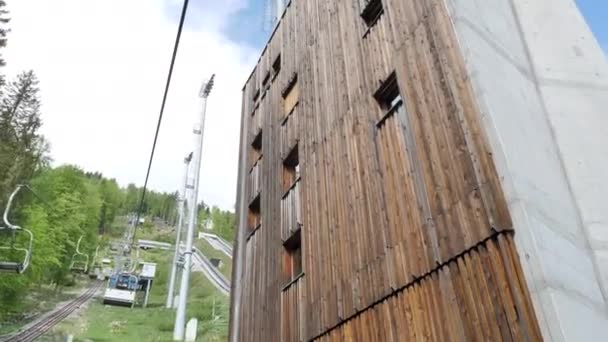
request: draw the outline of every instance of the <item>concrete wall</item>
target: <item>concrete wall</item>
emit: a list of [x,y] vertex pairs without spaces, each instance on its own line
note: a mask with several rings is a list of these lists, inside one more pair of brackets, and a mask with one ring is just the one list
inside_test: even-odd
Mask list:
[[516,231],[516,240],[544,338],[549,341],[594,341],[608,335],[607,283],[608,279],[608,70],[606,58],[572,0],[444,0],[450,12],[484,118],[484,123],[509,204]]

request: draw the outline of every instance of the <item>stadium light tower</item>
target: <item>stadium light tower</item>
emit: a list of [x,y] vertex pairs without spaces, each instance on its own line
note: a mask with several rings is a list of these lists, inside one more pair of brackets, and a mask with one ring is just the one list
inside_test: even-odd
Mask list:
[[196,221],[200,174],[202,151],[207,99],[212,89],[214,82],[214,75],[207,81],[203,83],[199,95],[201,103],[200,122],[196,124],[194,129],[195,139],[195,145],[193,167],[194,184],[192,190],[189,194],[188,202],[191,206],[188,218],[188,225],[186,239],[186,244],[184,254],[184,268],[182,274],[178,304],[175,321],[173,339],[180,342],[184,339],[185,319],[188,295],[190,274],[192,265],[193,237]]
[[172,308],[175,289],[175,283],[177,272],[177,266],[179,258],[179,250],[181,238],[181,232],[183,227],[184,215],[185,211],[184,209],[187,193],[189,168],[193,153],[191,152],[184,160],[184,172],[182,188],[178,200],[178,216],[179,214],[178,223],[176,229],[176,236],[174,256],[171,266],[171,271],[169,283],[169,286],[166,304],[166,308]]

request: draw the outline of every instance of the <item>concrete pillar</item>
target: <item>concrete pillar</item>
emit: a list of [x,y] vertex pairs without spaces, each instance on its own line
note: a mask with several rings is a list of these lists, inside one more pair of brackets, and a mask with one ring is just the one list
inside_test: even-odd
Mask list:
[[608,200],[608,114],[608,66],[605,56],[573,0],[444,0],[449,10],[481,111],[494,158],[510,208],[516,232],[515,239],[544,339],[548,341],[594,341],[608,335]]

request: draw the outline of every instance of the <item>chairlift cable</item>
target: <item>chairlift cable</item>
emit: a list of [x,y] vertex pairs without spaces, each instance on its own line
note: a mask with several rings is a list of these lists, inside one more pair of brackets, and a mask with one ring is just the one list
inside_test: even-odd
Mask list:
[[133,233],[130,243],[134,244],[137,230],[137,226],[139,222],[145,199],[149,177],[154,156],[158,137],[169,89],[172,77],[174,66],[179,45],[187,11],[189,0],[184,0],[179,24],[174,46],[173,52],[166,83],[162,102],[159,115],[155,134],[146,175],[143,189],[139,205],[137,211],[135,226],[133,229]]

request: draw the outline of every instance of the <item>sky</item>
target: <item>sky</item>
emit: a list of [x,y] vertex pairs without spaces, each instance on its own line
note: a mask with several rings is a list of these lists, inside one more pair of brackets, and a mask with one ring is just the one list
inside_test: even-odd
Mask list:
[[[110,0],[98,1],[76,0],[7,0],[11,19],[8,46],[3,53],[8,64],[4,71],[9,78],[21,71],[33,69],[40,79],[42,106],[43,132],[51,144],[51,154],[55,165],[75,164],[88,171],[99,171],[125,186],[130,183],[143,184],[180,13],[182,0]],[[208,101],[199,200],[226,209],[233,209],[235,203],[240,122],[241,89],[253,68],[270,33],[264,19],[265,8],[263,0],[191,0],[149,182],[150,189],[172,192],[180,188],[184,157],[192,150],[193,142],[192,128],[200,110],[198,94],[202,81],[215,72],[216,82]],[[608,50],[608,0],[577,0],[578,5],[588,21],[604,50]]]

